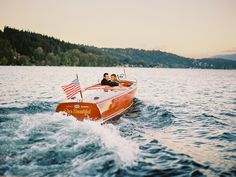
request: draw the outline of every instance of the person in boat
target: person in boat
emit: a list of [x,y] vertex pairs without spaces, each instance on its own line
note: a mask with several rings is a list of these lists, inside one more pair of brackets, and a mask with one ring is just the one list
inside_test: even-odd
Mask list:
[[112,74],[111,76],[111,80],[109,85],[112,87],[115,86],[119,86],[119,82],[117,78],[116,74]]
[[103,76],[103,78],[101,82],[101,85],[110,85],[111,81],[109,79],[109,74],[108,73],[104,73]]

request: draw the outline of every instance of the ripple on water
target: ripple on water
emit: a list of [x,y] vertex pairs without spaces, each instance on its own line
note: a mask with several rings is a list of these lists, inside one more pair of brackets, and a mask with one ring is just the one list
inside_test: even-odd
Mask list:
[[17,114],[33,114],[43,112],[50,112],[54,111],[55,107],[55,104],[56,106],[57,102],[43,102],[35,101],[33,102],[28,104],[27,106],[23,107],[0,107],[0,114],[6,114],[4,115],[16,113]]

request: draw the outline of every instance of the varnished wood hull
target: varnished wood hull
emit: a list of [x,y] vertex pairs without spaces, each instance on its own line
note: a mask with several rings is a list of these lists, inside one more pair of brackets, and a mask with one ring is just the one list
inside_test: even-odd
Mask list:
[[[106,121],[108,120],[116,117],[123,114],[132,104],[134,99],[137,88],[136,82],[127,81],[123,81],[121,82],[124,86],[116,88],[108,87],[104,88],[103,91],[104,91],[103,95],[107,96],[108,93],[108,97],[104,98],[99,98],[98,100],[89,102],[84,101],[74,102],[67,102],[61,103],[57,106],[56,111],[57,112],[63,112],[68,115],[72,115],[73,116],[79,120],[82,121],[85,119],[89,119],[95,121]],[[101,86],[98,84],[88,88],[88,90],[95,89],[93,88],[98,88]],[[117,88],[117,90],[118,90],[116,94],[112,95],[112,91],[115,92]],[[95,94],[93,98],[97,98]],[[110,93],[112,96],[109,97]]]

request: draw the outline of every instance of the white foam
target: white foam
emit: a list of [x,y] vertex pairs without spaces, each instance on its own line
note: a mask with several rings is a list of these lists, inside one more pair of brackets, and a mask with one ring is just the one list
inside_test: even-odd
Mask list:
[[99,122],[85,121],[83,122],[82,123],[84,128],[85,128],[89,131],[97,136],[99,136],[103,145],[110,150],[111,150],[118,155],[119,159],[124,163],[129,165],[133,163],[137,160],[139,154],[139,150],[138,145],[134,142],[130,140],[128,140],[120,135],[118,130],[117,129],[114,125],[110,124],[101,125]]
[[[47,124],[54,124],[60,126],[60,130],[52,134],[49,129],[50,134],[47,138],[55,140],[56,144],[60,144],[64,142],[70,135],[68,132],[72,131],[73,132],[78,130],[85,133],[85,134],[89,134],[100,139],[102,145],[109,150],[115,153],[120,161],[125,164],[130,165],[135,163],[139,155],[139,151],[138,144],[121,136],[118,129],[114,125],[110,124],[103,124],[102,126],[100,122],[88,121],[84,121],[82,122],[78,121],[73,117],[64,116],[59,113],[47,114],[39,113],[34,115],[26,115],[22,117],[22,123],[18,130],[18,138],[27,138],[29,134],[30,134],[32,130],[40,128],[40,131],[47,131]],[[33,149],[41,148],[43,147],[38,147],[38,143],[36,146],[32,146]],[[45,150],[50,147],[44,147],[43,149]],[[79,144],[81,144],[81,140],[79,140]],[[50,146],[52,145],[47,145]]]

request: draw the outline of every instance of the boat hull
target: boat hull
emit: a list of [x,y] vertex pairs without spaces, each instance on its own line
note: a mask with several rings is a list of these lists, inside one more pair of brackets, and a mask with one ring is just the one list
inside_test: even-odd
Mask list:
[[130,91],[129,92],[116,97],[111,99],[102,101],[103,102],[98,103],[98,106],[101,112],[102,119],[105,120],[105,121],[120,115],[124,113],[132,104],[135,96],[136,89]]

